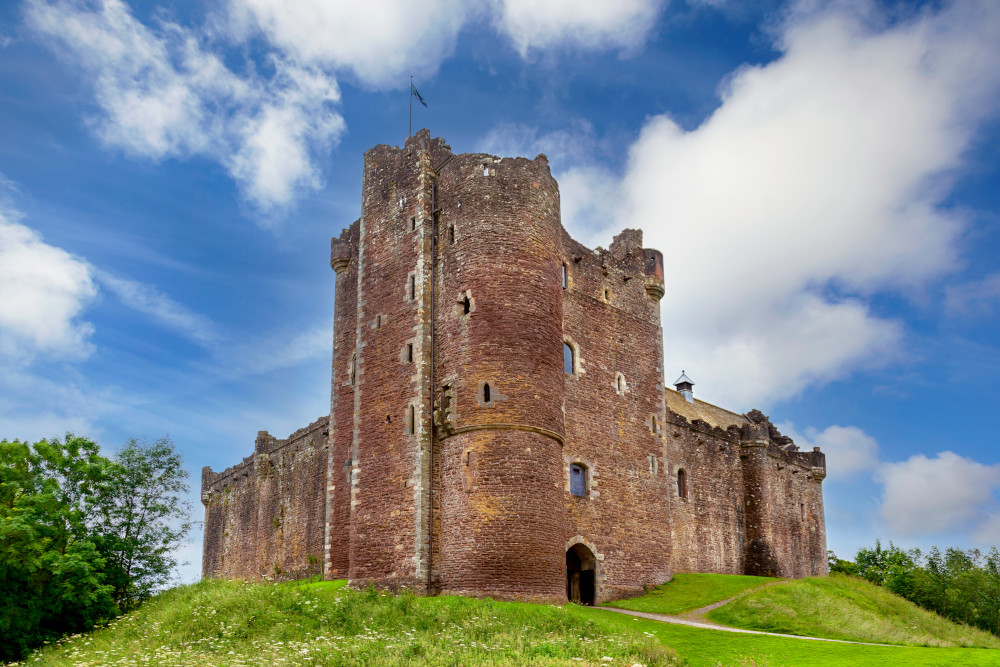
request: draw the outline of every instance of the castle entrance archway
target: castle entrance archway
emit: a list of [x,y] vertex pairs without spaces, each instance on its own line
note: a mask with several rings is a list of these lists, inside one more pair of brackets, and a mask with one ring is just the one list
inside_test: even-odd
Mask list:
[[575,544],[566,553],[567,571],[567,597],[572,602],[587,605],[593,605],[595,601],[596,567],[597,560],[592,551],[583,544]]

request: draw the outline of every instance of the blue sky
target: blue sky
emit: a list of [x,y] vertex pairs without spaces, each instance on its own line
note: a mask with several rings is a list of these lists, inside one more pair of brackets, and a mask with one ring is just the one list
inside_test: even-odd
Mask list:
[[[561,186],[564,224],[578,240],[597,247],[625,226],[643,228],[647,245],[665,252],[667,293],[662,303],[667,383],[686,369],[699,397],[738,411],[761,408],[802,446],[821,445],[829,458],[825,491],[829,546],[844,557],[881,536],[904,546],[1000,544],[999,458],[1000,256],[1000,6],[987,0],[949,3],[683,1],[375,0],[366,4],[303,0],[291,11],[279,0],[229,0],[225,3],[28,0],[0,7],[0,437],[34,439],[76,431],[115,449],[127,438],[173,437],[197,483],[202,465],[223,469],[250,453],[257,429],[283,437],[327,412],[334,280],[327,241],[359,215],[362,151],[405,140],[410,74],[430,106],[414,108],[414,125],[446,138],[454,150],[531,156],[545,151]],[[198,576],[201,540],[185,547],[185,579]]]

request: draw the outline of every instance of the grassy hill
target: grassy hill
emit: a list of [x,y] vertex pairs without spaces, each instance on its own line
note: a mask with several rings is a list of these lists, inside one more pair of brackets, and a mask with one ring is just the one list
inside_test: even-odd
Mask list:
[[167,591],[103,629],[66,639],[29,657],[28,665],[268,665],[489,665],[640,665],[660,667],[679,664],[674,653],[648,635],[598,617],[570,613],[572,608],[500,602],[456,597],[421,598],[406,594],[395,596],[370,591],[354,592],[342,589],[343,581],[301,586],[208,581]]
[[733,601],[707,614],[708,619],[726,625],[772,632],[880,643],[938,646],[1000,648],[1000,638],[981,630],[949,621],[862,579],[837,575],[827,577],[788,581],[776,585],[749,591]]
[[655,611],[688,611],[737,594],[736,600],[710,614],[713,618],[735,604],[725,622],[817,635],[869,633],[868,641],[924,642],[932,646],[868,646],[726,632],[674,625],[624,615],[600,608],[520,604],[445,596],[427,598],[345,590],[341,581],[292,586],[211,581],[170,590],[108,626],[88,634],[67,638],[30,656],[27,665],[269,665],[519,665],[660,666],[686,664],[695,667],[779,667],[803,665],[855,666],[904,664],[915,667],[1000,665],[1000,651],[944,646],[1000,646],[996,639],[943,620],[920,618],[924,612],[853,579],[834,578],[765,584],[774,580],[716,575],[684,575],[643,597],[621,602]]

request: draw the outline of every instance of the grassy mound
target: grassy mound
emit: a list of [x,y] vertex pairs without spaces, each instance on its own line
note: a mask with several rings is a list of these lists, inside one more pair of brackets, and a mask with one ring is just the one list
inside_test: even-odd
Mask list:
[[716,622],[736,627],[774,632],[867,642],[947,647],[973,647],[1000,648],[1000,639],[986,632],[949,621],[862,579],[837,575],[791,581],[745,593],[736,600],[708,613],[707,618]]
[[640,597],[608,603],[609,606],[643,612],[667,614],[677,614],[700,608],[737,595],[749,589],[756,588],[768,583],[780,580],[767,577],[736,575],[706,574],[676,574],[671,581]]
[[340,583],[327,582],[301,586],[211,581],[169,590],[104,628],[64,639],[29,656],[28,665],[268,665],[502,665],[642,665],[649,667],[677,664],[675,654],[639,629],[625,629],[604,619],[574,613],[573,609],[452,597],[421,598],[406,594],[395,596],[373,591],[355,592],[340,588]]

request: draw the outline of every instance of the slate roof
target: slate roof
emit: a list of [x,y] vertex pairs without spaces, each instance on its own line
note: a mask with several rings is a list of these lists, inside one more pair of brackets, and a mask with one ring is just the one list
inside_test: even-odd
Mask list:
[[743,415],[732,412],[695,398],[693,402],[689,402],[677,391],[670,389],[665,389],[665,398],[667,406],[670,410],[692,421],[700,419],[712,426],[716,426],[725,430],[730,426],[742,426],[750,421]]

